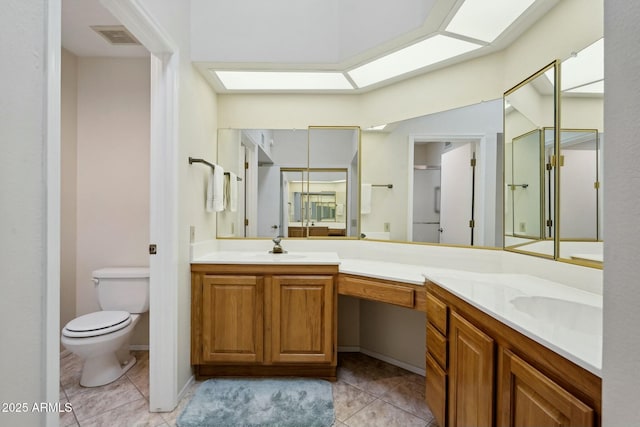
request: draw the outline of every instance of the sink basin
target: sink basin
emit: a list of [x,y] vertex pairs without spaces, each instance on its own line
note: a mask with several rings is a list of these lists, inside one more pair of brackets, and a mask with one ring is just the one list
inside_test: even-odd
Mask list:
[[510,299],[510,303],[518,310],[529,315],[534,318],[547,322],[552,323],[557,326],[584,333],[602,335],[602,308],[584,303],[556,298],[539,296],[521,296]]

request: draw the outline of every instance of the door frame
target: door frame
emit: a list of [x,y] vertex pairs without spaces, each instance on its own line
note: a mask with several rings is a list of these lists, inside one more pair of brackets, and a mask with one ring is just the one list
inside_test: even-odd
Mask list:
[[[407,171],[413,171],[414,163],[414,152],[415,144],[419,142],[474,142],[479,148],[478,162],[477,165],[480,170],[485,170],[486,166],[486,138],[485,134],[409,134],[407,144],[408,144]],[[408,241],[413,237],[413,195],[414,185],[412,172],[407,172],[407,203],[406,210],[407,214],[406,225],[406,235]],[[484,217],[485,202],[484,197],[477,197],[475,209],[479,223],[483,223],[485,216]],[[484,242],[484,225],[477,229],[479,238],[477,242]],[[483,191],[487,191],[482,177],[481,182],[475,181]]]
[[111,12],[141,43],[150,53],[151,86],[150,133],[150,243],[157,244],[157,254],[149,257],[150,277],[149,385],[150,389],[149,408],[151,412],[171,411],[176,407],[178,395],[177,351],[178,299],[178,123],[179,97],[178,89],[179,73],[179,49],[166,32],[137,0],[100,0],[103,6]]

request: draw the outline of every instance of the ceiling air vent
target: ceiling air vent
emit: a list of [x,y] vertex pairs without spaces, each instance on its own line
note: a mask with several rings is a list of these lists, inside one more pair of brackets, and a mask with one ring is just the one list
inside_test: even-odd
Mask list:
[[113,45],[140,45],[140,42],[123,26],[91,26],[91,28],[103,37],[110,43]]

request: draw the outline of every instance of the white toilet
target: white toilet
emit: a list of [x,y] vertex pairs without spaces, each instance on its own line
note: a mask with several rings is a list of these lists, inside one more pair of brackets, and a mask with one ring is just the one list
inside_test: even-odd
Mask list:
[[122,268],[105,268],[93,271],[92,276],[97,288],[99,306],[103,311],[87,314],[74,319],[67,323],[62,332],[61,341],[65,348],[83,358],[84,362],[80,384],[86,387],[94,387],[104,385],[114,381],[128,371],[136,362],[135,356],[129,353],[129,340],[134,328],[138,322],[141,314],[149,310],[149,269],[140,267]]

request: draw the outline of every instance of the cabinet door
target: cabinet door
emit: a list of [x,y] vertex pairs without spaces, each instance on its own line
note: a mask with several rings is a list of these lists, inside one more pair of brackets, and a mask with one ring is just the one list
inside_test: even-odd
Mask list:
[[447,376],[445,372],[431,356],[430,354],[426,354],[425,398],[428,406],[437,422],[440,427],[446,427],[446,392]]
[[202,305],[202,354],[204,362],[225,362],[258,363],[263,360],[263,302],[264,298],[263,279],[257,276],[224,276],[206,275],[203,280]]
[[451,316],[449,344],[450,348],[449,375],[449,415],[448,426],[455,427],[493,426],[494,361],[494,344],[493,340],[462,317],[457,313],[452,311]]
[[273,276],[271,290],[271,353],[273,362],[308,363],[324,363],[334,361],[334,281],[333,276],[293,276]]
[[509,351],[503,349],[499,378],[500,383],[498,399],[498,425],[524,427],[578,426],[587,427],[594,425],[594,411],[574,396],[533,367]]

